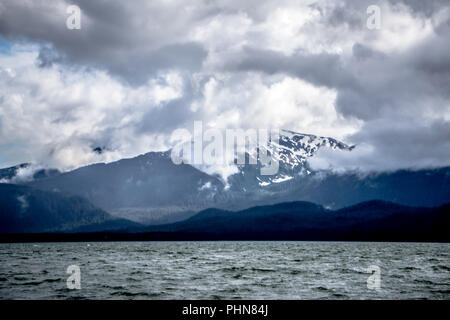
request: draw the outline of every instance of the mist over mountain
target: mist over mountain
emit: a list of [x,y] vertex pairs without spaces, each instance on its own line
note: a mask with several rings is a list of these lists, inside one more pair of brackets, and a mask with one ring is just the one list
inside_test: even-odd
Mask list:
[[321,148],[326,148],[349,151],[353,148],[332,138],[320,137],[313,135],[295,133],[291,131],[282,131],[279,142],[275,146],[279,152],[270,155],[279,162],[279,171],[274,175],[266,176],[261,174],[261,163],[250,164],[249,158],[256,155],[245,153],[246,161],[243,165],[235,164],[238,170],[225,181],[218,175],[205,173],[188,164],[175,165],[172,161],[170,150],[165,152],[152,152],[133,158],[105,164],[95,164],[43,179],[28,182],[29,185],[39,189],[81,196],[90,201],[95,205],[117,216],[144,223],[166,223],[184,219],[201,210],[212,207],[237,210],[263,203],[279,202],[277,199],[289,190],[284,188],[283,182],[302,177],[309,173],[306,159],[312,156]]
[[18,173],[20,169],[24,169],[29,167],[31,165],[28,163],[24,163],[11,167],[0,169],[0,181],[4,183],[6,182],[10,182],[10,180],[17,176]]
[[30,163],[23,163],[12,167],[0,169],[0,183],[22,183],[34,180],[37,180],[58,175],[61,173],[58,169],[50,168],[43,168],[39,166],[37,167]]
[[116,217],[147,224],[160,224],[181,221],[204,209],[215,208],[226,210],[242,210],[254,206],[293,201],[310,201],[331,209],[336,209],[375,199],[413,206],[437,206],[450,202],[450,167],[435,169],[413,170],[402,170],[390,172],[366,173],[351,171],[339,173],[328,170],[313,170],[307,162],[320,149],[326,148],[335,152],[351,152],[356,146],[349,146],[335,139],[283,130],[276,146],[278,152],[270,155],[279,161],[279,171],[274,175],[261,175],[261,163],[250,164],[249,159],[253,154],[245,153],[246,164],[236,164],[237,172],[224,181],[219,175],[208,174],[189,164],[176,165],[172,162],[170,150],[165,152],[152,152],[129,159],[123,159],[115,162],[94,164],[63,173],[55,170],[43,169],[31,173],[32,181],[15,180],[14,174],[28,166],[27,164],[0,170],[1,177],[41,190],[64,195],[79,196]]

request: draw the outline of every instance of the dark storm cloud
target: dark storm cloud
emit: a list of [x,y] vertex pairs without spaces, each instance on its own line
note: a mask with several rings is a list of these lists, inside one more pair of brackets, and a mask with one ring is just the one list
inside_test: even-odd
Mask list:
[[[390,168],[398,168],[404,166],[413,167],[440,166],[449,164],[450,154],[450,123],[447,118],[450,111],[450,44],[446,39],[450,39],[450,33],[445,32],[427,39],[405,53],[387,55],[359,46],[354,48],[355,61],[349,68],[354,74],[359,70],[366,70],[366,74],[358,77],[360,85],[358,90],[350,87],[338,89],[337,109],[343,114],[349,116],[355,116],[366,121],[360,131],[349,138],[355,143],[368,143],[377,149],[375,153],[380,157],[384,157]],[[441,120],[432,120],[437,115],[443,115]]]
[[441,9],[449,6],[449,0],[429,0],[425,1],[421,0],[388,0],[393,4],[403,4],[407,6],[416,14],[423,15],[429,17]]
[[299,77],[319,86],[335,87],[340,85],[341,82],[354,82],[351,76],[342,66],[339,55],[323,53],[319,54],[311,54],[299,52],[289,56],[279,52],[268,50],[262,50],[255,48],[250,48],[246,47],[234,61],[230,61],[226,68],[236,71],[259,71],[271,74],[279,73],[280,72]]
[[[428,123],[420,123],[420,121],[410,125],[394,120],[387,119],[368,122],[361,131],[352,136],[352,140],[361,145],[369,142],[371,146],[376,147],[376,154],[371,154],[365,155],[364,162],[368,163],[372,162],[376,166],[369,168],[372,170],[377,170],[379,165],[379,158],[383,158],[386,169],[411,168],[436,167],[445,166],[449,165],[448,159],[450,159],[450,124],[448,121],[438,120]],[[344,167],[350,163],[355,164],[355,161],[350,160],[348,164],[342,163]]]
[[193,72],[199,70],[207,54],[201,45],[197,43],[190,42],[165,46],[154,51],[142,53],[131,54],[123,58],[119,58],[120,64],[116,60],[111,62],[105,61],[104,65],[100,65],[100,67],[106,67],[108,71],[121,76],[128,80],[129,83],[136,85],[144,83],[150,76],[155,74],[161,70],[180,70]]
[[54,63],[60,63],[64,60],[63,59],[59,53],[58,55],[58,52],[52,48],[48,46],[45,46],[40,49],[39,54],[37,60],[39,67],[43,67],[43,68],[47,67],[51,67]]
[[[352,0],[345,0],[332,8],[328,11],[321,10],[324,12],[324,16],[329,24],[333,25],[346,24],[353,28],[360,28],[365,26],[366,21],[364,15],[360,14],[366,12],[367,7],[371,5],[379,5],[383,4],[383,1],[366,0],[360,0],[356,1]],[[449,6],[449,0],[388,0],[387,2],[392,6],[400,10],[399,6],[404,6],[414,15],[425,17],[430,17],[441,9]],[[321,8],[321,4],[316,4],[317,8]]]
[[[409,51],[387,55],[365,45],[357,43],[353,46],[353,55],[344,61],[338,54],[313,54],[295,53],[289,56],[279,52],[246,48],[241,55],[225,67],[235,71],[257,71],[269,74],[282,73],[301,78],[319,86],[324,86],[336,89],[338,94],[337,108],[345,115],[357,117],[361,119],[368,120],[378,117],[387,111],[397,112],[398,107],[402,111],[426,107],[417,105],[417,101],[426,101],[433,97],[440,98],[447,98],[450,91],[449,81],[450,45],[447,40],[450,34],[444,33],[432,39],[428,39]],[[437,110],[447,107],[437,104],[431,107]]]
[[134,85],[142,84],[151,76],[160,70],[171,69],[187,70],[192,72],[199,69],[207,54],[201,43],[184,40],[186,28],[183,24],[189,25],[189,20],[199,18],[185,15],[170,8],[152,8],[151,4],[145,1],[134,2],[110,1],[73,1],[81,8],[81,30],[68,30],[65,25],[68,15],[65,11],[69,4],[61,1],[35,1],[29,6],[20,1],[7,1],[0,18],[0,36],[13,40],[22,40],[36,42],[43,45],[40,55],[41,66],[48,66],[55,62],[62,62],[75,65],[93,67],[108,70],[112,75],[117,75]]
[[192,86],[192,82],[188,74],[185,74],[183,93],[181,97],[169,101],[160,107],[151,109],[144,114],[139,122],[135,127],[135,131],[138,133],[160,133],[169,134],[181,125],[187,126],[190,122],[195,120],[199,115],[191,112],[187,106],[189,106],[193,100],[198,95]]
[[447,40],[450,36],[450,28],[445,32],[428,38],[405,52],[385,54],[357,43],[353,48],[353,56],[348,63],[346,69],[357,81],[351,83],[346,81],[350,86],[342,86],[342,82],[335,84],[338,91],[338,102],[337,106],[343,114],[354,115],[366,120],[372,119],[383,114],[389,113],[394,116],[400,112],[405,112],[405,117],[417,115],[419,110],[428,109],[435,112],[441,112],[448,111],[448,101],[450,89],[450,44]]
[[327,22],[332,26],[336,26],[341,24],[345,24],[352,28],[360,28],[364,25],[365,21],[363,15],[361,15],[361,11],[365,7],[360,7],[356,10],[349,10],[349,6],[342,5],[336,7],[332,9],[330,13],[326,15]]

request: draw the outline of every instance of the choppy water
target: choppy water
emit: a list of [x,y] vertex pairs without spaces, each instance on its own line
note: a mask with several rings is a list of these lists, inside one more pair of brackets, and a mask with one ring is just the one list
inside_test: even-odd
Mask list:
[[[0,299],[6,299],[450,299],[450,244],[387,243],[313,242],[96,242],[90,243],[56,243],[0,244]],[[66,270],[69,265],[79,265],[81,272],[81,290],[68,290],[66,283],[67,277]],[[381,286],[379,290],[367,289],[367,268],[371,265],[378,265],[381,271]]]

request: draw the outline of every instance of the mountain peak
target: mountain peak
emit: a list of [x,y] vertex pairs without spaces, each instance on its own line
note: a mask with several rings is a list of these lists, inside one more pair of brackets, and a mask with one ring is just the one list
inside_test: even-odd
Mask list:
[[284,163],[284,164],[293,168],[304,165],[307,158],[314,156],[319,149],[323,147],[327,147],[336,150],[340,150],[349,151],[353,150],[355,146],[350,146],[331,137],[318,136],[310,134],[299,133],[288,130],[281,130],[279,144],[272,142],[278,151],[280,161]]
[[[235,190],[248,191],[261,187],[268,188],[278,185],[291,180],[295,180],[298,176],[307,175],[311,173],[307,163],[307,159],[314,156],[320,148],[330,148],[338,151],[352,151],[355,147],[346,144],[331,137],[319,136],[311,134],[299,133],[288,130],[280,130],[279,141],[270,141],[267,148],[273,158],[279,162],[279,169],[277,173],[273,175],[260,175],[259,164],[255,167],[247,164],[238,165],[239,172],[229,177],[228,180]],[[246,155],[249,156],[255,157],[255,155]],[[274,154],[272,150],[276,151]]]

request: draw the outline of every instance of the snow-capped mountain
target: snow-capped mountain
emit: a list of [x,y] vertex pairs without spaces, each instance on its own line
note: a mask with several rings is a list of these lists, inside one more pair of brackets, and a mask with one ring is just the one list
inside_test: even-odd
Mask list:
[[216,208],[230,210],[240,210],[254,206],[299,200],[315,202],[330,208],[338,208],[373,199],[378,199],[417,206],[432,206],[450,202],[450,167],[433,170],[411,171],[407,170],[361,176],[354,172],[336,174],[326,171],[316,172],[309,167],[308,160],[322,148],[330,148],[338,152],[348,152],[355,148],[332,138],[298,133],[290,131],[281,131],[279,141],[274,141],[267,148],[276,147],[276,152],[270,155],[279,160],[279,171],[273,175],[261,175],[261,163],[237,165],[237,173],[230,175],[226,181],[217,175],[204,172],[188,164],[175,165],[172,161],[170,151],[162,152],[152,152],[129,159],[124,159],[106,164],[102,163],[94,164],[64,173],[47,171],[32,175],[33,181],[14,179],[13,175],[20,171],[16,168],[8,168],[0,171],[0,177],[14,183],[27,185],[33,188],[65,195],[75,195],[80,196],[114,216],[148,224],[157,224],[182,220],[206,208]]
[[[279,169],[277,173],[273,175],[262,175],[260,172],[261,164],[249,165],[247,160],[245,165],[238,165],[239,172],[229,177],[228,182],[234,190],[248,191],[252,190],[256,187],[266,187],[275,184],[280,184],[311,172],[308,165],[307,160],[316,154],[319,149],[324,148],[329,148],[333,150],[346,151],[352,151],[356,146],[350,146],[333,138],[293,132],[288,130],[280,130],[279,142],[271,140],[268,145],[267,150],[273,159],[279,162]],[[246,154],[246,158],[255,157],[255,155],[250,155]]]
[[[218,175],[210,174],[188,164],[175,165],[172,161],[170,151],[162,152],[152,152],[130,159],[126,159],[106,164],[94,164],[64,173],[39,170],[35,172],[28,172],[33,181],[16,179],[18,183],[24,183],[39,189],[81,196],[101,208],[117,216],[143,222],[164,222],[183,218],[200,210],[210,207],[241,209],[266,200],[268,196],[275,197],[285,193],[290,189],[287,185],[308,172],[307,159],[312,156],[321,148],[328,147],[334,149],[349,150],[353,148],[332,138],[297,133],[282,130],[278,141],[271,141],[267,149],[277,151],[270,154],[279,164],[279,170],[275,175],[267,176],[261,175],[261,164],[250,164],[248,160],[250,155],[246,153],[246,165],[236,165],[238,170],[225,181]],[[19,170],[8,169],[4,172],[12,182],[16,181],[11,175]],[[31,170],[32,166],[28,165],[25,167]]]
[[278,159],[284,166],[292,168],[300,167],[305,165],[307,158],[312,157],[320,148],[327,147],[336,150],[342,150],[351,151],[356,146],[349,146],[333,138],[299,133],[287,130],[281,130],[279,145],[275,142],[271,142],[278,151]]

